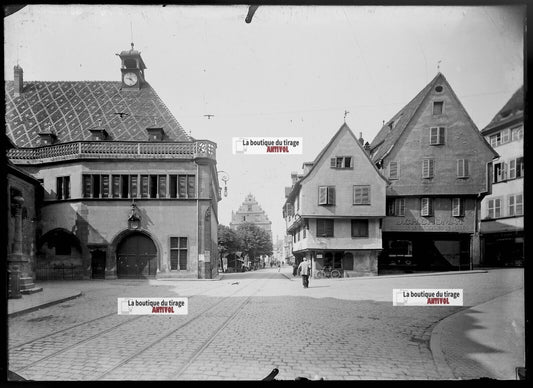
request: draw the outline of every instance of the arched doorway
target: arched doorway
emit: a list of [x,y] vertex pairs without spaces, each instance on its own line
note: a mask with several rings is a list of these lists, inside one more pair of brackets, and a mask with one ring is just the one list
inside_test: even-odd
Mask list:
[[157,268],[157,250],[153,241],[147,236],[141,233],[132,233],[125,237],[118,245],[116,253],[117,257],[117,278],[144,278],[155,277]]

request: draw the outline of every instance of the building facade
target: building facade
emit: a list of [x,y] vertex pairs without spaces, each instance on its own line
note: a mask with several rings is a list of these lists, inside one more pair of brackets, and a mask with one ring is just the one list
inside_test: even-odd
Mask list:
[[5,81],[7,135],[17,147],[8,152],[9,161],[41,182],[44,192],[37,235],[36,258],[33,266],[37,279],[66,278],[123,278],[180,277],[207,278],[217,276],[217,217],[220,198],[216,167],[216,144],[207,140],[195,140],[186,133],[146,80],[144,60],[132,44],[132,49],[120,52],[120,79],[116,81],[24,82],[22,69],[17,65],[14,70],[14,81]]
[[382,249],[382,222],[385,215],[385,202],[386,180],[371,161],[368,154],[345,122],[330,141],[314,160],[303,165],[303,174],[292,173],[292,186],[286,190],[286,201],[284,205],[284,218],[286,222],[287,233],[292,239],[292,250],[298,264],[305,257],[311,260],[314,276],[317,271],[327,267],[340,270],[343,276],[361,276],[378,275],[378,256]]
[[524,148],[523,140],[524,122],[524,96],[522,87],[514,93],[512,97],[481,132],[484,137],[499,154],[499,158],[494,161],[491,177],[492,181],[492,193],[483,199],[481,206],[481,226],[483,254],[483,264],[487,266],[522,266],[524,262]]
[[232,211],[232,218],[230,224],[230,228],[236,230],[238,226],[244,223],[250,223],[259,227],[268,232],[272,239],[272,234],[271,227],[272,223],[253,195],[249,193],[237,211]]
[[387,187],[387,215],[383,223],[383,254],[380,260],[380,270],[400,269],[405,270],[438,270],[467,269],[480,264],[480,240],[479,235],[480,205],[483,197],[489,190],[488,176],[493,160],[497,155],[480,133],[443,75],[439,72],[436,77],[403,108],[384,125],[370,145],[371,158],[390,181]]

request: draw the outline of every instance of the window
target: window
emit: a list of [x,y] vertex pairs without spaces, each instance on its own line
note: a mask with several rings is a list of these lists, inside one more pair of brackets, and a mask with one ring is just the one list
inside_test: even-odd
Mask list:
[[442,101],[434,101],[433,104],[433,115],[441,115],[443,112],[443,108],[444,102]]
[[457,217],[465,216],[464,215],[464,210],[463,199],[461,198],[452,198],[452,216]]
[[424,197],[425,198],[421,198],[421,216],[432,216],[433,214],[433,209],[432,198]]
[[389,179],[398,179],[400,174],[400,162],[395,161],[391,161],[389,164]]
[[118,175],[113,175],[112,178],[112,194],[113,198],[119,198],[120,196],[120,176]]
[[57,177],[56,182],[56,198],[60,200],[63,199],[69,199],[70,197],[70,178],[69,176],[66,176],[62,177]]
[[319,205],[335,205],[335,187],[333,186],[319,186]]
[[521,157],[509,161],[509,179],[515,179],[521,177],[523,177],[524,167],[523,161],[523,157]]
[[303,237],[305,240],[306,236],[306,233],[309,228],[309,224],[308,219],[304,219],[303,232]]
[[460,178],[465,178],[469,176],[469,167],[468,160],[466,159],[460,159],[458,160],[457,161],[457,177]]
[[429,144],[432,145],[441,145],[445,144],[445,128],[443,127],[431,127],[430,130],[430,140]]
[[434,159],[423,159],[422,172],[422,177],[425,178],[432,178],[434,175]]
[[501,132],[501,143],[504,144],[509,142],[510,140],[510,130],[508,127]]
[[522,139],[523,137],[523,128],[521,125],[520,127],[516,127],[511,129],[511,139],[512,141],[516,141]]
[[368,220],[366,219],[352,219],[351,222],[351,236],[354,237],[368,237],[369,235]]
[[500,198],[496,198],[494,199],[490,199],[488,202],[488,218],[497,218],[501,217],[501,200]]
[[334,235],[334,220],[332,219],[317,219],[317,237],[333,237]]
[[166,198],[167,196],[167,179],[166,175],[160,175],[158,178],[158,185],[159,183],[158,190],[158,197],[161,198]]
[[369,205],[370,203],[370,186],[366,185],[365,186],[361,185],[354,185],[353,188],[353,204],[356,205]]
[[508,198],[508,215],[511,216],[519,216],[523,215],[523,195],[521,194],[516,194],[514,195],[510,195]]
[[396,199],[391,199],[387,200],[387,215],[390,216],[405,216],[405,198],[394,198]]
[[170,262],[171,270],[187,270],[187,237],[170,237]]
[[501,136],[500,132],[497,133],[489,137],[491,146],[494,148],[500,145],[501,143]]
[[130,178],[130,193],[132,198],[136,198],[138,195],[138,176],[136,175],[131,175]]
[[333,168],[339,169],[348,168],[352,168],[352,157],[349,157],[345,156],[343,157],[337,157],[331,158],[330,163],[330,167]]
[[494,166],[493,183],[495,183],[503,181],[507,179],[507,165],[504,161],[499,163],[495,163]]

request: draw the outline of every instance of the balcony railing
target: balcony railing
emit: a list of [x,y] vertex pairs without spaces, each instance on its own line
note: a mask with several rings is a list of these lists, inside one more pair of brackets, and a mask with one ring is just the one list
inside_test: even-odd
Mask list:
[[183,159],[206,158],[216,160],[216,144],[206,139],[193,142],[184,142],[154,143],[85,141],[59,144],[34,148],[16,148],[8,150],[8,156],[14,164],[37,164],[60,161],[83,159]]

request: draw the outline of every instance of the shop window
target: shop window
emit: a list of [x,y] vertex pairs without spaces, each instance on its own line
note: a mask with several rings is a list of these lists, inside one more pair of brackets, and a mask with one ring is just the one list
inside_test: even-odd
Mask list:
[[412,256],[412,242],[407,240],[390,240],[388,246],[388,256],[393,257],[399,257]]
[[366,219],[352,219],[351,222],[351,236],[354,237],[368,237],[369,235],[369,229],[368,220]]
[[170,254],[171,252],[170,262],[171,270],[187,270],[187,242],[188,242],[186,237],[170,237]]
[[334,235],[334,220],[332,219],[317,219],[317,237],[333,237]]
[[319,193],[318,197],[319,201],[318,205],[335,205],[335,186],[319,186]]

